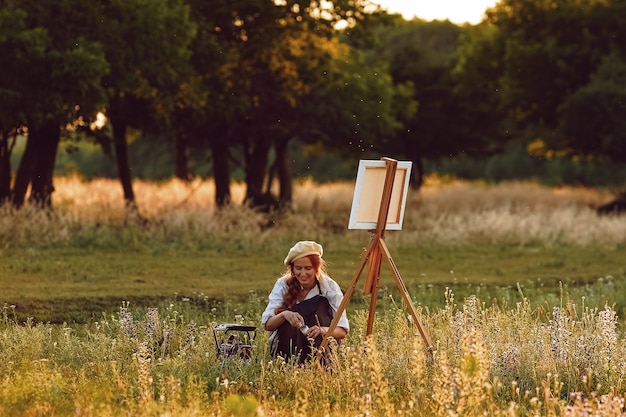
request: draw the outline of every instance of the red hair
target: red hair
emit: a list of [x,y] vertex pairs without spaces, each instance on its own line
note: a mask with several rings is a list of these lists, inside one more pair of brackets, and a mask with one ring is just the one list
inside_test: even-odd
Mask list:
[[[294,262],[290,262],[287,270],[283,276],[287,276],[286,280],[287,284],[288,290],[284,297],[283,305],[275,309],[275,314],[277,314],[292,307],[296,304],[298,294],[301,288],[299,283],[294,274],[293,269]],[[314,254],[305,256],[310,260],[317,279],[319,280],[320,273],[325,271],[325,262],[317,254]]]

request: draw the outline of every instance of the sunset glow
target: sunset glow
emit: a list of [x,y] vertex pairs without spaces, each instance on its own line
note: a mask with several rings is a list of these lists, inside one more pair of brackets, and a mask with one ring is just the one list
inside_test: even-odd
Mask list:
[[435,1],[429,0],[377,0],[376,2],[390,13],[399,13],[409,20],[415,17],[428,21],[435,20],[449,20],[454,23],[461,24],[466,23],[477,24],[482,20],[485,10],[490,7],[496,4],[498,0],[439,0]]

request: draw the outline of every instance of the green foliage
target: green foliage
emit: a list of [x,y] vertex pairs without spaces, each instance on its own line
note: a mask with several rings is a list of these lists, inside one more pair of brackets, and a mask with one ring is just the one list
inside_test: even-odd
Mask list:
[[617,51],[605,56],[596,73],[592,75],[590,82],[571,95],[559,108],[560,118],[559,131],[566,140],[562,140],[558,148],[563,149],[571,148],[571,153],[602,158],[605,157],[610,160],[619,163],[626,161],[626,152],[623,145],[626,141],[626,104],[626,61]]
[[[219,2],[208,7],[205,3],[192,1],[132,2],[107,2],[95,5],[91,13],[69,0],[60,2],[6,3],[2,53],[15,58],[2,69],[3,126],[16,126],[35,120],[56,108],[75,109],[61,116],[83,129],[108,98],[124,96],[130,100],[110,114],[146,131],[159,127],[167,141],[180,140],[191,144],[203,160],[201,170],[208,173],[210,146],[225,144],[241,165],[253,189],[272,166],[271,158],[287,158],[271,149],[289,140],[323,145],[326,153],[335,148],[351,154],[372,155],[392,154],[419,162],[423,158],[447,158],[451,155],[484,155],[499,150],[506,139],[518,137],[540,138],[547,152],[606,156],[620,162],[622,109],[620,105],[619,80],[623,32],[619,24],[621,2],[565,2],[554,7],[550,2],[507,1],[491,9],[485,22],[475,27],[459,27],[447,22],[404,21],[397,16],[363,15],[364,2],[335,2],[326,14],[309,13],[319,5],[309,2],[285,2],[270,7],[263,1]],[[132,169],[160,179],[172,175],[173,146],[149,162],[158,168]],[[334,30],[332,24],[346,18],[351,25],[341,33]],[[369,30],[367,41],[357,42],[354,37]],[[14,107],[31,96],[27,110]],[[116,170],[102,166],[102,175],[115,175]],[[44,72],[56,81],[42,86]],[[158,143],[154,135],[145,135],[145,142]],[[220,152],[214,160],[226,158]]]
[[109,97],[107,105],[108,115],[116,123],[125,126],[135,126],[140,129],[150,131],[157,127],[165,127],[176,104],[176,93],[189,74],[190,44],[196,32],[196,27],[189,18],[190,8],[181,0],[166,0],[154,1],[135,0],[106,2],[102,6],[102,13],[106,17],[98,27],[99,31],[92,34],[104,47],[111,70],[110,76],[106,81]]
[[2,90],[16,92],[20,98],[19,102],[13,101],[13,105],[1,106],[3,114],[3,129],[17,128],[24,124],[34,128],[51,118],[61,124],[73,122],[80,114],[88,115],[99,109],[105,97],[100,81],[109,69],[101,45],[85,37],[84,27],[91,25],[89,21],[75,14],[76,5],[70,0],[58,2],[55,10],[51,10],[47,2],[24,3],[1,10],[13,21],[10,25],[2,25],[3,29],[12,31],[1,37],[3,44],[0,48],[5,56],[13,56],[10,65],[3,67]]
[[483,109],[482,116],[495,118],[496,134],[502,139],[516,137],[531,142],[541,141],[544,156],[562,155],[591,157],[623,162],[624,154],[615,147],[623,142],[621,133],[624,113],[619,86],[610,82],[621,73],[618,56],[622,53],[624,32],[618,28],[623,11],[623,1],[562,1],[557,4],[547,1],[506,0],[500,2],[488,11],[486,21],[468,33],[460,50],[461,58],[456,72],[462,90],[471,97],[482,98],[491,110]]
[[597,160],[588,158],[548,158],[530,153],[524,144],[514,141],[504,147],[503,152],[484,158],[475,158],[465,155],[433,161],[426,161],[425,168],[426,173],[435,173],[439,175],[450,175],[454,177],[470,180],[483,180],[490,183],[500,183],[504,181],[519,180],[531,180],[549,186],[574,185],[583,185],[593,187],[622,187],[626,180],[626,170],[622,164],[601,158]]
[[[463,114],[454,90],[454,81],[451,75],[456,62],[462,28],[448,22],[424,22],[415,20],[408,22],[397,22],[393,25],[381,25],[376,32],[379,40],[372,48],[366,51],[368,60],[387,67],[398,93],[395,99],[397,103],[397,116],[402,125],[374,148],[381,154],[385,153],[419,162],[424,160],[448,157],[475,149],[480,153],[484,152],[483,144],[462,135],[463,123],[449,123],[461,118]],[[424,173],[418,171],[418,177]]]
[[[173,175],[213,175],[228,195],[228,181],[245,179],[251,193],[267,193],[263,179],[279,175],[281,193],[290,198],[291,171],[321,180],[333,179],[332,173],[315,171],[289,161],[319,159],[318,154],[330,155],[327,165],[347,156],[373,157],[384,156],[414,160],[416,177],[422,174],[422,160],[458,167],[463,177],[480,171],[464,158],[484,158],[504,149],[508,141],[532,140],[550,163],[512,159],[511,154],[486,161],[484,179],[524,178],[539,166],[540,176],[556,173],[545,182],[562,183],[585,176],[585,184],[601,182],[587,177],[592,169],[576,160],[570,165],[551,157],[565,155],[619,163],[624,159],[622,87],[624,31],[619,19],[624,6],[622,1],[565,1],[556,5],[546,1],[507,0],[492,7],[481,25],[460,27],[448,22],[407,21],[380,13],[365,14],[366,1],[333,2],[333,8],[320,13],[318,2],[293,1],[270,4],[263,0],[205,2],[184,0],[98,2],[86,9],[72,0],[6,3],[0,14],[0,52],[12,58],[0,70],[0,105],[1,143],[5,145],[20,126],[28,125],[34,133],[37,123],[53,117],[73,140],[81,140],[96,112],[104,109],[117,127],[119,146],[132,134],[141,137],[129,157],[133,174],[141,178],[167,179]],[[76,170],[87,177],[114,176],[121,172],[110,159],[90,157],[74,163],[59,155],[60,173]],[[98,143],[110,146],[111,130],[96,132]],[[3,166],[3,193],[12,186]],[[332,26],[343,18],[349,25],[338,31]],[[181,162],[188,151],[194,156]]]

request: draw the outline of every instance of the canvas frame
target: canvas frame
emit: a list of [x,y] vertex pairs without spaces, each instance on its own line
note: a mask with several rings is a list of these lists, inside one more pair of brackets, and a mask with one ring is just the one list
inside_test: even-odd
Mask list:
[[[360,160],[358,168],[348,228],[353,229],[372,230],[376,228],[383,195],[383,189],[386,177],[386,162],[382,160]],[[412,161],[398,161],[394,180],[385,230],[401,230],[404,216],[412,165]]]

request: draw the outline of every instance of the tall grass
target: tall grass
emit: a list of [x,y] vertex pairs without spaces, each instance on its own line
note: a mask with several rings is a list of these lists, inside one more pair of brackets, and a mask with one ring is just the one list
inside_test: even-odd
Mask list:
[[[210,181],[195,180],[190,185],[173,179],[162,183],[135,181],[135,190],[140,219],[130,217],[124,205],[121,187],[116,181],[104,179],[83,182],[78,177],[56,178],[54,198],[55,211],[51,213],[26,208],[16,211],[7,206],[1,208],[0,223],[0,247],[88,244],[93,245],[107,245],[133,238],[149,240],[210,243],[219,240],[222,245],[234,241],[238,244],[253,241],[262,245],[287,238],[296,230],[306,230],[312,238],[328,236],[361,239],[361,235],[346,233],[353,192],[354,183],[317,184],[311,181],[303,181],[295,185],[292,210],[266,215],[242,205],[245,189],[241,183],[231,186],[233,204],[225,210],[217,210],[214,204],[214,184]],[[565,243],[579,245],[599,244],[613,246],[626,242],[626,224],[621,217],[597,215],[593,208],[611,199],[609,191],[575,187],[547,188],[531,183],[506,183],[495,186],[430,178],[419,192],[410,191],[401,233],[390,233],[387,238],[400,245],[456,244],[509,242],[518,243],[541,242],[545,244]]]
[[[71,324],[55,325],[18,320],[14,305],[3,306],[0,324],[0,415],[15,416],[371,416],[623,416],[626,386],[626,344],[618,311],[611,303],[590,307],[586,298],[572,298],[563,293],[553,303],[537,306],[520,291],[520,302],[481,300],[481,286],[458,302],[449,288],[439,306],[419,310],[434,346],[432,353],[427,351],[406,310],[390,297],[380,298],[373,334],[366,337],[367,311],[351,311],[351,333],[340,346],[335,346],[331,371],[313,362],[302,367],[268,356],[266,332],[259,331],[250,360],[218,357],[212,329],[218,323],[230,322],[257,325],[263,300],[250,300],[243,309],[221,310],[199,307],[193,300],[179,299],[167,304],[141,309],[125,302],[116,310],[82,325]],[[216,210],[211,181],[149,183],[135,182],[139,214],[129,218],[118,182],[106,180],[84,182],[75,177],[57,179],[53,213],[26,208],[16,211],[5,205],[0,216],[0,256],[17,248],[38,251],[54,247],[85,247],[93,249],[160,244],[231,249],[280,247],[281,253],[295,235],[325,241],[362,244],[363,235],[345,230],[352,199],[353,183],[319,185],[307,180],[296,185],[292,211],[265,214],[242,206],[243,185],[232,186],[234,204],[225,210]],[[395,248],[436,245],[510,245],[546,247],[564,245],[612,248],[625,245],[626,222],[619,216],[597,216],[593,208],[611,198],[608,191],[582,188],[546,188],[530,183],[511,183],[494,186],[430,178],[422,191],[410,193],[402,231],[386,235]]]
[[18,325],[11,317],[11,307],[5,306],[0,324],[0,375],[0,414],[15,416],[290,416],[579,416],[584,415],[623,416],[626,381],[626,342],[617,329],[617,318],[610,306],[595,311],[574,303],[553,309],[549,323],[525,301],[515,306],[487,306],[473,296],[457,307],[450,293],[446,305],[424,319],[436,344],[431,355],[403,309],[388,305],[378,318],[372,336],[363,335],[368,313],[359,310],[352,317],[352,334],[339,346],[334,345],[331,371],[314,361],[301,367],[267,355],[267,335],[261,332],[256,339],[250,360],[218,356],[212,329],[217,322],[254,323],[260,311],[250,312],[250,316],[217,317],[195,310],[187,302],[175,302],[164,308],[134,309],[126,303],[116,312],[84,326]]

